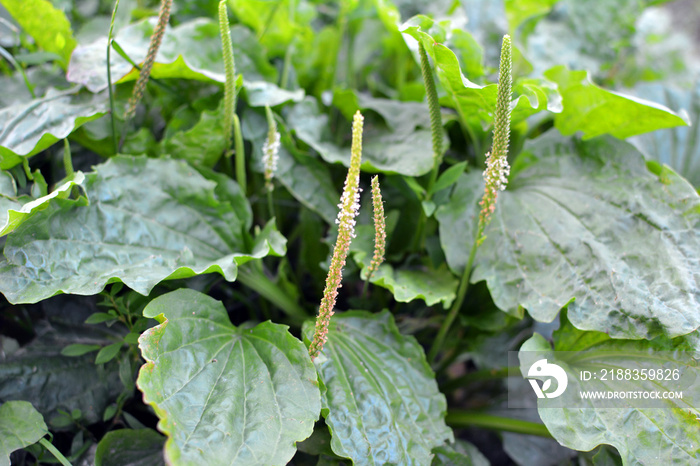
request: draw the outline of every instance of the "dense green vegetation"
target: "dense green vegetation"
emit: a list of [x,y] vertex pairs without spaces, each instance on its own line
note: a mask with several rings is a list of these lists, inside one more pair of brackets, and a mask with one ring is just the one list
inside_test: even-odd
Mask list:
[[[700,57],[691,27],[700,14],[695,3],[652,0],[464,0],[424,2],[406,0],[161,0],[0,0],[0,294],[0,465],[50,463],[111,465],[340,464],[529,465],[698,464],[700,460],[699,406],[685,400],[666,400],[662,410],[623,405],[619,408],[507,409],[508,351],[676,351],[700,355],[700,80]],[[534,396],[525,383],[521,396]]]

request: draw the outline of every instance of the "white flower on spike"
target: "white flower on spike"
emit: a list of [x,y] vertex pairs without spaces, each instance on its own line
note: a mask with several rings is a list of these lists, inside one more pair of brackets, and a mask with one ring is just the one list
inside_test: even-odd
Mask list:
[[279,132],[275,131],[271,131],[267,139],[263,145],[263,162],[265,169],[265,176],[266,184],[270,184],[273,178],[278,165],[280,144],[281,136]]
[[333,314],[339,288],[341,287],[342,273],[350,247],[351,240],[355,237],[354,227],[356,223],[355,218],[359,214],[361,189],[359,187],[362,143],[363,118],[359,111],[354,115],[353,124],[350,167],[345,182],[342,196],[338,205],[339,211],[336,221],[338,225],[338,235],[334,247],[323,296],[316,321],[314,336],[308,352],[313,360],[318,355],[327,339],[328,325]]

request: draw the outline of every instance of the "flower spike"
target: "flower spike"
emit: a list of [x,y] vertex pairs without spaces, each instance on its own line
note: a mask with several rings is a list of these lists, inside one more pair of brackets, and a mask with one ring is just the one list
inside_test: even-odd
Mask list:
[[326,281],[324,293],[317,316],[314,336],[309,348],[309,353],[312,360],[316,358],[327,340],[328,329],[331,317],[333,315],[338,293],[342,280],[342,270],[345,265],[351,242],[354,237],[355,218],[359,211],[360,191],[359,182],[362,148],[363,117],[359,111],[354,114],[352,135],[351,160],[339,206],[340,210],[336,222],[338,226],[338,233]]
[[269,106],[266,106],[265,108],[268,125],[268,136],[263,146],[263,159],[265,183],[267,190],[271,192],[274,188],[272,181],[278,163],[281,134],[277,130],[277,126],[271,110]]
[[386,230],[383,201],[377,175],[371,179],[372,198],[374,215],[375,235],[375,244],[374,255],[369,267],[366,281],[369,282],[373,274],[379,267],[384,260],[386,244]]
[[124,116],[125,121],[129,121],[135,113],[136,107],[143,96],[148,80],[165,32],[165,29],[168,23],[172,4],[172,0],[162,0],[157,24],[151,37],[147,54],[139,75],[138,79],[134,87],[132,95],[128,102],[127,109]]
[[233,129],[233,116],[235,112],[236,100],[235,63],[230,32],[230,28],[226,4],[226,0],[221,0],[219,4],[219,27],[222,44],[225,74],[224,99],[224,133],[226,144],[226,152],[228,153],[230,146]]
[[485,186],[484,194],[480,203],[481,207],[477,237],[477,242],[482,242],[485,238],[482,233],[488,224],[495,209],[498,192],[505,190],[510,169],[507,159],[510,131],[510,102],[512,91],[512,74],[511,39],[509,35],[504,35],[503,40],[500,63],[497,102],[494,123],[494,134],[492,152],[486,156],[487,167],[484,172]]

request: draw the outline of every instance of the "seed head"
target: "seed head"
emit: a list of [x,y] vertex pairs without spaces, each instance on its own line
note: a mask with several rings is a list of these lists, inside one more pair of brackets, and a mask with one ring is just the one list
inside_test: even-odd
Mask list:
[[498,192],[505,189],[510,169],[507,158],[510,130],[510,100],[512,92],[512,75],[511,42],[510,36],[504,35],[499,70],[499,77],[497,101],[494,122],[494,137],[492,151],[486,157],[487,166],[484,172],[485,188],[484,194],[480,203],[481,207],[477,238],[479,242],[484,241],[483,231],[490,221],[492,215],[495,210]]
[[342,279],[342,271],[346,261],[351,242],[355,235],[354,231],[355,219],[359,211],[360,192],[359,181],[362,147],[363,118],[359,111],[355,114],[353,122],[351,156],[350,167],[345,181],[343,193],[338,206],[340,210],[336,222],[338,226],[338,236],[335,244],[327,277],[323,296],[316,321],[315,334],[308,350],[312,360],[316,358],[327,340],[328,327],[333,313]]
[[266,105],[266,113],[268,124],[268,136],[263,146],[263,159],[265,180],[267,189],[271,191],[275,188],[274,187],[272,180],[277,167],[279,156],[280,140],[281,136],[277,129],[276,123],[270,107]]
[[157,24],[151,37],[147,54],[139,75],[138,79],[134,87],[131,98],[129,99],[124,117],[127,122],[134,114],[137,106],[143,96],[148,80],[165,32],[165,29],[168,23],[172,4],[172,0],[162,0]]
[[371,181],[373,209],[374,213],[375,239],[375,244],[374,255],[369,267],[367,278],[367,282],[369,282],[373,274],[379,267],[384,260],[386,244],[386,231],[383,201],[378,180],[378,176],[374,176]]

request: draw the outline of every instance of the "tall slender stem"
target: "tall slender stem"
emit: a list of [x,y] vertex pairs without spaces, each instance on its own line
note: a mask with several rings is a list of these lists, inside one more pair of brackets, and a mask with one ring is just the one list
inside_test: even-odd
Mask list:
[[285,312],[290,318],[300,323],[307,319],[309,316],[304,309],[299,306],[294,300],[285,293],[261,271],[257,270],[251,264],[240,267],[238,270],[237,280],[257,292],[263,297]]
[[485,190],[480,204],[482,208],[479,215],[476,234],[471,249],[468,261],[462,275],[458,289],[456,298],[437,335],[429,353],[428,360],[434,361],[443,345],[444,340],[462,305],[468,290],[472,267],[478,246],[485,239],[484,232],[495,209],[498,192],[505,189],[509,172],[507,158],[510,130],[510,99],[512,91],[511,39],[507,34],[503,39],[499,72],[498,94],[497,98],[496,113],[494,120],[494,138],[492,152],[487,158],[487,167],[484,172],[485,184]]
[[358,110],[354,116],[353,123],[351,153],[351,160],[339,206],[340,211],[336,220],[338,227],[338,234],[332,255],[323,295],[316,320],[314,336],[309,348],[309,354],[312,360],[316,358],[321,351],[328,337],[328,331],[338,294],[338,289],[341,285],[343,269],[345,265],[351,242],[355,235],[354,231],[355,219],[359,210],[360,193],[359,186],[362,146],[363,117]]
[[247,191],[247,186],[244,146],[240,122],[238,115],[234,113],[233,118],[234,148],[235,146],[235,163],[236,179],[244,195]]
[[478,245],[477,239],[475,239],[472,245],[468,261],[461,278],[457,292],[456,298],[448,314],[444,320],[428,355],[428,361],[434,361],[442,347],[444,343],[444,340],[462,305],[469,287],[469,280],[471,275],[471,271]]
[[73,178],[74,170],[72,162],[72,156],[71,152],[70,145],[66,137],[64,140],[64,148],[63,159],[64,167],[66,174],[66,178],[68,179]]
[[235,63],[230,32],[230,27],[228,19],[228,13],[226,5],[226,0],[221,0],[219,4],[219,26],[222,45],[223,57],[225,73],[224,94],[224,135],[226,143],[225,152],[228,157],[230,153],[230,147],[233,128],[236,102]]
[[[432,138],[433,160],[433,166],[429,176],[428,187],[426,193],[426,200],[430,200],[433,188],[437,179],[440,166],[442,161],[443,135],[441,112],[433,73],[425,47],[422,42],[419,42],[419,51],[421,71],[425,87],[429,110]],[[427,220],[427,216],[424,209],[421,209],[420,215],[413,242],[413,250],[421,250],[424,242],[425,224]]]
[[135,84],[124,115],[124,124],[118,147],[120,151],[125,141],[130,122],[135,114],[137,106],[144,94],[154,64],[168,24],[173,0],[162,0],[156,25],[150,39],[149,46],[142,68]]
[[71,464],[59,450],[45,438],[40,438],[39,443],[47,449],[58,461],[61,465],[66,466],[72,466]]
[[120,0],[116,0],[112,14],[108,36],[106,56],[107,66],[108,94],[109,92],[110,110],[111,125],[113,149],[115,154],[118,152],[116,122],[114,98],[112,85],[111,68],[111,52],[113,31],[117,12]]
[[426,50],[422,42],[419,42],[419,50],[421,69],[425,87],[429,109],[431,128],[433,152],[433,168],[430,177],[428,188],[428,199],[430,198],[434,184],[436,180],[442,157],[443,133],[442,126],[441,111],[432,69],[430,65]]
[[16,70],[20,73],[24,81],[26,87],[32,98],[36,98],[33,88],[23,68],[14,58],[7,50],[0,46],[0,54],[11,63]]
[[492,415],[486,413],[460,410],[452,410],[447,413],[445,420],[447,424],[456,427],[478,427],[500,431],[504,431],[531,435],[549,438],[553,437],[544,424]]
[[[291,66],[291,62],[296,40],[296,37],[293,37],[287,47],[285,52],[282,72],[280,80],[280,86],[282,89],[286,89],[288,85],[289,73]],[[288,12],[289,18],[290,23],[295,24],[296,0],[289,0],[289,8]]]

